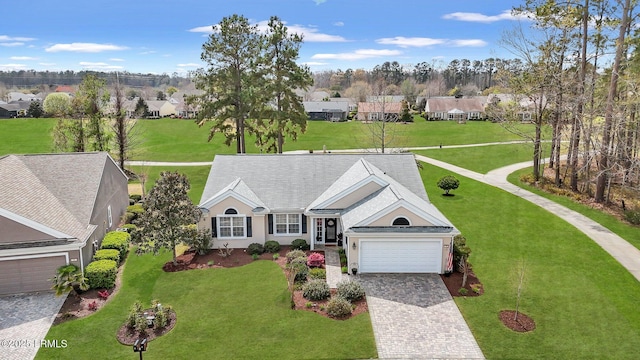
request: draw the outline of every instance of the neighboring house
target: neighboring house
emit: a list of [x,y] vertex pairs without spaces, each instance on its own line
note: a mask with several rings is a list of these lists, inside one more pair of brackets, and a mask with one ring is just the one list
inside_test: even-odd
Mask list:
[[425,110],[426,118],[430,120],[452,120],[456,121],[477,120],[485,118],[484,101],[478,97],[466,98],[444,97],[435,97],[427,99]]
[[314,248],[329,245],[341,246],[347,251],[349,271],[354,268],[361,273],[444,273],[449,268],[447,259],[452,249],[453,237],[460,233],[435,206],[431,204],[427,195],[413,154],[287,154],[283,155],[216,155],[199,206],[204,214],[198,225],[212,234],[212,247],[246,248],[249,244],[275,240],[284,245],[290,244],[294,239],[303,238]]
[[349,103],[345,101],[344,102],[330,101],[305,101],[303,104],[305,110],[310,120],[340,121],[345,121],[349,112]]
[[49,279],[54,276],[58,267],[73,263],[83,268],[90,262],[95,251],[108,231],[115,230],[128,204],[127,177],[106,152],[32,155],[6,155],[0,159],[0,294],[18,293],[48,290],[51,286]]
[[[490,94],[487,99],[487,106],[490,107],[494,106],[515,105],[515,114],[520,121],[525,122],[530,122],[534,117],[538,110],[538,105],[546,106],[546,97],[542,98],[542,104],[534,98],[528,96],[515,94],[504,94]],[[491,119],[495,121],[500,119]]]
[[70,95],[72,95],[75,93],[75,89],[71,86],[67,85],[60,85],[56,87],[55,92],[59,92],[66,93]]
[[349,112],[353,111],[357,111],[357,103],[353,98],[345,97],[335,98],[337,97],[328,98],[330,102],[347,102],[348,104],[348,108]]
[[14,118],[18,117],[18,115],[21,109],[19,105],[14,103],[10,104],[0,104],[0,118]]
[[402,102],[391,102],[381,101],[379,102],[362,102],[358,103],[357,114],[357,119],[363,121],[376,121],[384,119],[387,120],[396,120],[400,119],[402,108]]
[[403,95],[372,95],[366,97],[366,102],[378,102],[380,103],[384,101],[384,102],[389,103],[401,103],[404,99],[405,101],[405,96]]
[[27,93],[27,94],[19,92],[10,92],[6,95],[6,99],[8,103],[17,102],[41,101],[42,99],[39,97],[35,95]]
[[166,100],[150,100],[146,102],[149,110],[149,114],[148,118],[160,118],[174,116],[176,115],[176,106],[170,102]]

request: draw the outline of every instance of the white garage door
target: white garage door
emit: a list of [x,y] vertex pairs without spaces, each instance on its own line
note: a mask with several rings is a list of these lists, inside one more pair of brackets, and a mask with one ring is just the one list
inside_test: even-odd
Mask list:
[[387,239],[383,240],[360,240],[360,262],[359,271],[363,273],[440,273],[442,260],[442,247],[441,240],[414,240],[416,241]]

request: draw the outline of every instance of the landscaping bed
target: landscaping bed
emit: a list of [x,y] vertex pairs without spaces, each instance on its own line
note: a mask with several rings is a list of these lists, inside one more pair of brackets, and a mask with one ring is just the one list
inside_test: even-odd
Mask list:
[[[447,288],[452,297],[458,297],[463,296],[472,297],[479,296],[484,293],[484,289],[481,283],[474,273],[470,271],[467,277],[467,281],[464,287],[466,290],[466,294],[461,294],[460,291],[462,283],[463,273],[455,271],[450,274],[440,275]],[[476,287],[477,291],[473,289]]]

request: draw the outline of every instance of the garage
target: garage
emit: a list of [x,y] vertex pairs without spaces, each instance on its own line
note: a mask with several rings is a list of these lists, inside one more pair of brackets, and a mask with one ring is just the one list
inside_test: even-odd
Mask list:
[[0,258],[0,295],[7,294],[19,293],[50,290],[51,286],[49,279],[54,276],[58,267],[67,264],[68,257],[68,253],[57,253],[55,254],[46,254],[7,258]]
[[418,239],[414,240],[386,239],[360,239],[360,260],[359,272],[364,273],[440,273],[442,266],[442,241],[439,239]]

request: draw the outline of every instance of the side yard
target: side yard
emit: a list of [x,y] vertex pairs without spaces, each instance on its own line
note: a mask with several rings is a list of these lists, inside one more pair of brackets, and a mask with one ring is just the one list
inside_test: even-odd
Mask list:
[[[487,358],[499,359],[546,358],[606,358],[629,359],[634,358],[640,345],[640,315],[637,311],[637,300],[640,295],[640,284],[619,264],[591,240],[565,222],[533,204],[487,185],[460,177],[460,186],[453,197],[438,196],[442,192],[436,186],[437,179],[450,173],[429,164],[421,172],[431,200],[464,234],[472,251],[470,260],[474,272],[483,283],[484,294],[478,297],[456,298],[457,303]],[[500,310],[515,308],[517,263],[522,259],[526,264],[526,280],[519,309],[536,321],[536,330],[526,334],[515,333],[502,325],[498,316]]]
[[115,338],[116,333],[125,320],[130,307],[137,300],[149,304],[153,298],[172,305],[177,314],[177,326],[166,335],[149,343],[145,358],[237,359],[242,358],[286,359],[369,358],[377,356],[370,319],[366,313],[345,321],[332,320],[311,312],[291,310],[286,279],[280,267],[274,261],[256,261],[242,267],[226,269],[206,269],[166,273],[162,271],[162,265],[172,257],[166,252],[157,257],[129,255],[124,271],[122,288],[111,302],[91,316],[52,327],[46,339],[67,339],[67,349],[40,349],[37,359],[123,358],[133,356],[131,346],[121,345]]

